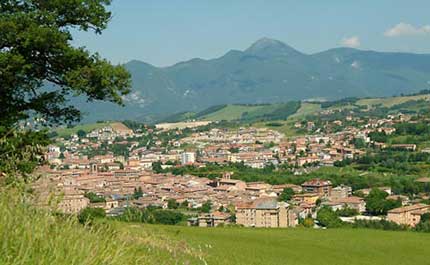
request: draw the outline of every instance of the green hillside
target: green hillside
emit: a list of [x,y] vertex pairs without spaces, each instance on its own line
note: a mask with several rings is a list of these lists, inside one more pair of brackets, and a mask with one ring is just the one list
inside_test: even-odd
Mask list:
[[219,121],[225,120],[226,121],[236,121],[248,123],[253,122],[262,121],[279,120],[277,119],[286,120],[291,115],[295,113],[300,109],[301,103],[297,101],[290,101],[292,102],[273,104],[242,104],[220,105],[211,107],[197,113],[193,113],[187,112],[175,114],[161,120],[163,122],[178,122],[188,120],[196,120]]
[[366,105],[370,106],[375,105],[381,105],[385,107],[393,107],[393,106],[405,103],[409,101],[425,100],[429,100],[430,99],[430,95],[426,94],[428,95],[421,95],[409,96],[397,97],[379,98],[375,98],[361,99],[356,102],[356,104],[361,106]]
[[228,105],[223,108],[215,112],[209,114],[205,116],[199,117],[200,119],[205,120],[217,121],[222,120],[232,121],[233,120],[240,120],[242,116],[243,113],[250,112],[258,112],[263,110],[268,106],[259,106],[233,105]]
[[81,130],[85,131],[87,133],[92,131],[96,129],[99,129],[116,123],[118,122],[96,122],[98,123],[79,124],[75,126],[68,128],[70,127],[59,128],[55,130],[59,137],[66,137],[76,133]]
[[342,265],[346,264],[357,265],[400,264],[404,265],[413,264],[427,264],[430,257],[430,234],[406,232],[390,232],[374,230],[332,229],[323,230],[305,229],[261,229],[239,228],[204,228],[169,226],[142,225],[122,226],[118,225],[118,229],[125,230],[138,237],[147,235],[147,230],[155,234],[166,236],[174,241],[182,241],[193,249],[197,249],[206,263],[190,258],[190,264],[230,264],[234,265],[267,264],[319,265],[323,264]]

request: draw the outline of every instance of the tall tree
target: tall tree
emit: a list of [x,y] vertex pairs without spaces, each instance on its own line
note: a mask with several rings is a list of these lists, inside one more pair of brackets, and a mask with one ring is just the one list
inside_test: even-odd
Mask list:
[[7,176],[17,172],[21,175],[31,172],[41,161],[41,146],[48,144],[46,133],[27,130],[16,130],[21,123],[30,120],[42,122],[46,125],[78,122],[81,117],[81,112],[67,101],[73,96],[85,96],[88,101],[101,100],[122,104],[122,96],[128,93],[131,82],[129,73],[121,65],[115,66],[97,54],[92,54],[83,47],[76,47],[71,44],[73,38],[71,30],[90,31],[100,34],[107,26],[112,14],[107,9],[111,2],[110,0],[2,0],[0,4],[0,148],[0,172]]

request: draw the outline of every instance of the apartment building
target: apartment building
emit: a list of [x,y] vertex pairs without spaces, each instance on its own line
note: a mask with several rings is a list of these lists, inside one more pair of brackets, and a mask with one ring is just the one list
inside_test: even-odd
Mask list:
[[277,202],[276,200],[269,198],[265,198],[263,199],[259,199],[252,202],[243,204],[237,205],[236,210],[236,223],[242,225],[246,227],[264,227],[268,228],[281,227],[287,227],[292,226],[293,222],[293,217],[288,208],[288,204],[284,202]]
[[391,221],[401,225],[407,225],[413,227],[417,225],[420,221],[421,219],[421,215],[425,213],[430,213],[430,205],[422,204],[417,204],[413,205],[396,208],[389,211],[388,210],[387,219],[389,221]]

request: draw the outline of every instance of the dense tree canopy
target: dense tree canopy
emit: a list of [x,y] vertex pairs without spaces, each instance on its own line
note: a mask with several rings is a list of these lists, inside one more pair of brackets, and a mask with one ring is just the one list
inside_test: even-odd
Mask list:
[[106,9],[111,0],[2,0],[0,4],[0,131],[0,172],[7,174],[14,172],[29,173],[40,160],[41,146],[48,144],[43,132],[17,131],[16,129],[22,121],[41,122],[45,125],[76,122],[81,118],[81,112],[67,101],[73,96],[85,96],[88,101],[104,100],[122,104],[122,96],[129,92],[130,82],[130,74],[121,66],[114,66],[97,54],[92,54],[83,47],[75,47],[71,44],[72,38],[71,30],[93,31],[98,35],[105,29],[111,17],[111,13]]

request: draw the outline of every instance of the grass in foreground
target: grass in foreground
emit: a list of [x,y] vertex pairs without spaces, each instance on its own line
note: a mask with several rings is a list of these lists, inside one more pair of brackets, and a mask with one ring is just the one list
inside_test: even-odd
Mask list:
[[108,265],[125,264],[173,264],[177,261],[181,264],[199,260],[199,253],[193,252],[184,241],[175,241],[161,234],[155,234],[146,229],[142,230],[142,226],[138,225],[139,230],[138,237],[131,233],[136,229],[130,224],[126,224],[131,230],[117,231],[111,228],[114,224],[97,224],[91,227],[78,224],[76,218],[58,217],[45,210],[37,210],[23,202],[23,198],[0,190],[0,264],[40,264],[95,265],[104,264]]
[[[335,229],[322,230],[304,229],[260,229],[238,228],[201,228],[146,225],[145,227],[137,225],[131,227],[124,225],[116,229],[129,231],[137,236],[147,230],[157,234],[163,234],[174,240],[183,240],[187,242],[193,247],[203,252],[206,264],[260,264],[319,265],[323,264],[356,265],[400,264],[404,265],[413,264],[428,264],[430,257],[430,234],[407,232],[393,232],[373,230]],[[199,260],[189,264],[203,264]]]

